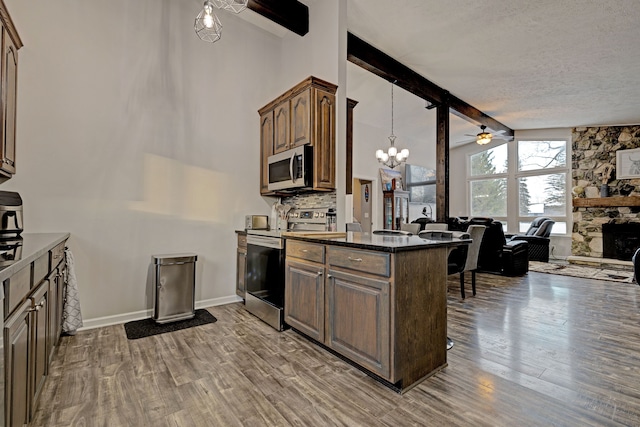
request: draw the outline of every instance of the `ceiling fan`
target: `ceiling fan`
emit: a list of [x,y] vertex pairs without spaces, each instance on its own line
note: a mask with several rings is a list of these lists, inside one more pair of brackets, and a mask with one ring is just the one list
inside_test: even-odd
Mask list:
[[[493,134],[486,131],[487,126],[481,124],[481,132],[476,135],[470,134],[465,134],[466,136],[475,137],[475,138],[475,142],[480,145],[485,145],[489,143],[492,139],[494,135],[498,136],[504,133],[504,130],[497,131]],[[460,143],[464,143],[473,142],[474,140],[469,140],[465,141],[461,141]]]

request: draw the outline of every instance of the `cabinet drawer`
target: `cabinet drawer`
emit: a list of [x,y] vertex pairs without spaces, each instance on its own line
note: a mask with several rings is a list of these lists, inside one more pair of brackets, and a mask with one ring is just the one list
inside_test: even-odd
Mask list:
[[329,247],[327,253],[328,263],[332,266],[337,266],[363,272],[382,276],[386,277],[390,277],[390,255],[387,253]]
[[49,254],[45,254],[36,259],[33,263],[33,284],[34,286],[38,284],[48,275],[49,271]]
[[325,255],[325,249],[324,245],[299,242],[288,239],[286,247],[286,255],[289,257],[294,257],[319,263],[324,263]]
[[54,269],[63,258],[64,254],[65,242],[61,242],[61,243],[57,245],[52,249],[50,251],[50,265],[49,270],[50,270]]
[[246,235],[238,234],[237,237],[237,244],[238,248],[242,248],[246,249],[247,245],[247,239]]
[[[5,318],[15,309],[20,302],[24,300],[30,291],[31,285],[31,265],[28,265],[11,276],[5,283],[6,303],[5,308]],[[6,286],[7,281],[9,286]]]

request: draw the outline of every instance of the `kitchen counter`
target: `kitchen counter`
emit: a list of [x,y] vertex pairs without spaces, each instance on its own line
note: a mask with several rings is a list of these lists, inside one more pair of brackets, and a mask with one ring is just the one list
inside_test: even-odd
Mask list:
[[284,232],[282,237],[310,242],[320,242],[333,245],[369,250],[389,252],[393,253],[398,252],[440,247],[452,247],[469,244],[471,240],[451,239],[434,240],[422,238],[416,235],[384,235],[356,232],[335,232],[332,236],[332,233],[320,233],[316,235],[306,232]]
[[447,262],[450,251],[457,246],[469,244],[470,240],[431,240],[412,235],[384,235],[350,232],[334,234],[283,233],[286,243],[285,322],[297,331],[358,366],[374,378],[398,392],[405,392],[447,365]]
[[[0,284],[17,272],[47,252],[58,244],[69,238],[70,233],[22,233],[20,239],[12,239],[11,241],[21,240],[22,245],[20,258],[13,261],[7,260],[3,260],[0,254]],[[0,249],[0,253],[4,252]]]

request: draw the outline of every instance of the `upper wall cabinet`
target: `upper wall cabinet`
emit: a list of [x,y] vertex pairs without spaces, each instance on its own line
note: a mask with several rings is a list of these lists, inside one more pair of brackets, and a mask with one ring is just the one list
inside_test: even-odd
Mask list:
[[313,145],[313,190],[326,191],[335,189],[335,95],[337,86],[312,76],[311,76],[283,94],[259,110],[260,118],[261,152],[261,180],[260,187],[262,195],[276,195],[268,190],[268,156],[307,144]]
[[23,45],[4,3],[0,0],[0,16],[2,55],[0,67],[1,91],[0,100],[1,104],[0,135],[0,182],[9,178],[16,172],[15,156],[16,148],[16,111],[18,51]]

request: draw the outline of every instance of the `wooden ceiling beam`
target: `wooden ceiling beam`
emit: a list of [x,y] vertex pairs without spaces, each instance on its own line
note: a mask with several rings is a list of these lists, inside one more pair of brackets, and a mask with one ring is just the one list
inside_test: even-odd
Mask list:
[[434,105],[448,105],[451,113],[479,126],[484,125],[494,132],[503,131],[501,138],[508,139],[513,139],[514,131],[510,128],[450,93],[393,58],[351,33],[348,33],[347,44],[347,59],[351,62],[383,78],[410,92]]
[[296,0],[249,0],[247,8],[259,14],[293,32],[301,36],[307,34],[309,30],[309,11],[307,6]]

